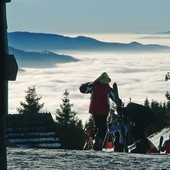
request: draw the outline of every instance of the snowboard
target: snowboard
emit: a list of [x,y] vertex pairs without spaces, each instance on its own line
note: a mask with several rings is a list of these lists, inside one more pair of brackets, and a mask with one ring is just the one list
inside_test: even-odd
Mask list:
[[163,142],[163,136],[161,136],[160,139],[158,147],[159,153],[161,150],[161,149]]
[[117,107],[121,107],[121,101],[119,97],[118,87],[116,82],[114,82],[113,85],[113,91],[115,95],[115,102],[117,106]]
[[[123,147],[126,153],[127,151],[128,153],[127,139],[125,127],[125,125],[124,127],[125,123],[124,121],[121,113],[119,113],[118,109],[117,109],[118,117],[119,124],[123,125],[121,127],[121,133],[124,139],[124,141],[123,145],[124,145]],[[113,91],[115,95],[115,102],[117,106],[117,107],[118,108],[122,107],[122,103],[120,97],[119,99],[119,94],[118,87],[116,82],[114,82],[113,85]]]

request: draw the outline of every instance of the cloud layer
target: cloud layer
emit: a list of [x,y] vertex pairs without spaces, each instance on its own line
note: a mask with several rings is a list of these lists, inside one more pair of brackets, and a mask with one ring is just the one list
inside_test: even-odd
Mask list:
[[170,67],[169,57],[170,53],[124,53],[120,54],[112,52],[113,53],[77,52],[61,51],[62,54],[74,56],[76,58],[82,60],[74,63],[57,64],[52,68],[40,69],[24,68],[18,72],[17,80],[13,82],[9,82],[9,113],[17,113],[16,108],[20,106],[20,102],[25,100],[26,91],[30,86],[35,85],[36,87],[37,94],[42,97],[41,102],[45,103],[44,107],[42,111],[45,112],[51,112],[55,118],[55,110],[59,108],[62,103],[63,94],[65,89],[69,90],[70,94],[69,96],[70,102],[74,104],[73,110],[77,112],[79,117],[84,121],[89,117],[88,108],[90,100],[90,94],[81,94],[79,91],[79,86],[83,83],[95,80],[102,72],[107,72],[112,79],[111,86],[116,81],[119,87],[120,96],[123,102],[128,103],[130,98],[135,102],[139,103],[143,103],[146,98],[150,100],[165,101],[165,92],[169,90],[169,81],[165,81],[164,77]]

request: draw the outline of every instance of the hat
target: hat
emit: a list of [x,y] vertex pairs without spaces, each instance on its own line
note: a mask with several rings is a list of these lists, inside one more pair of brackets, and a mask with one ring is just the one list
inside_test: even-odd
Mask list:
[[106,84],[111,82],[111,80],[106,72],[102,73],[100,77],[98,79],[99,82],[103,84]]

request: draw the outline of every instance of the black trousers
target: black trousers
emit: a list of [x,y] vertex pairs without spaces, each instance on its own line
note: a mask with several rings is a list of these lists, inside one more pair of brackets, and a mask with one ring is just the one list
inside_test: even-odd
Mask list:
[[95,135],[101,139],[104,140],[107,130],[107,116],[103,116],[93,115],[93,117],[95,124],[95,132],[96,134]]

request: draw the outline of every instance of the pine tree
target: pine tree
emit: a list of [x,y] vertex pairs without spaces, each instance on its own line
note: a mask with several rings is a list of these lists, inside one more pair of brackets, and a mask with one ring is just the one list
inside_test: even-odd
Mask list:
[[150,105],[150,103],[147,97],[146,100],[144,102],[144,106],[148,106],[149,108]]
[[93,129],[95,125],[94,124],[94,120],[91,114],[88,120],[87,120],[85,124],[85,128],[89,127],[93,127]]
[[57,109],[56,112],[56,121],[60,124],[66,125],[67,124],[72,124],[77,125],[78,123],[77,113],[74,111],[72,111],[73,104],[70,104],[69,95],[69,94],[68,90],[65,90],[63,94],[64,98],[62,99],[63,103],[60,105],[60,109]]
[[167,125],[170,126],[170,93],[168,92],[166,92],[165,96],[168,101],[167,100],[166,107],[166,115],[165,116]]
[[165,96],[168,101],[170,101],[170,96],[169,92],[166,92]]
[[17,111],[21,114],[35,114],[39,112],[39,110],[43,108],[44,104],[45,103],[40,104],[39,101],[40,101],[42,97],[38,97],[38,95],[37,95],[35,86],[32,86],[31,88],[30,86],[26,92],[27,95],[25,97],[25,102],[20,102],[21,107],[16,109],[18,110]]
[[59,134],[59,138],[61,142],[63,150],[64,149],[82,149],[84,144],[85,139],[85,135],[83,129],[82,121],[77,118],[77,113],[74,111],[72,111],[73,104],[70,104],[69,95],[69,94],[68,90],[65,90],[64,94],[63,92],[63,96],[64,96],[62,100],[64,102],[60,105],[60,109],[57,109],[56,112],[56,121],[57,121],[56,125],[57,133]]

